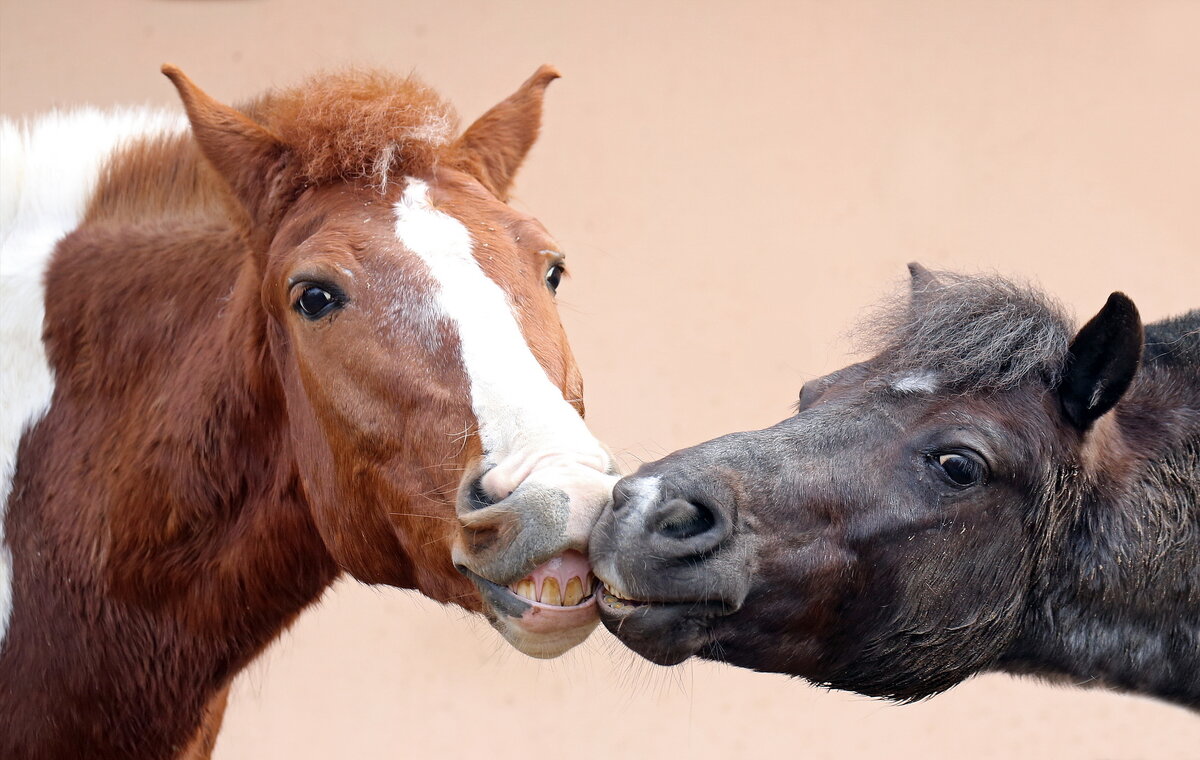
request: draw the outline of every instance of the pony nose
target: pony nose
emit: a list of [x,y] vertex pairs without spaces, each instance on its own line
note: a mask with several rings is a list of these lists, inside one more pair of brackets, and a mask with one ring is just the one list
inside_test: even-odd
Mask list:
[[699,496],[661,491],[642,508],[642,535],[647,544],[647,549],[657,556],[677,559],[702,555],[715,549],[733,532],[733,527],[724,510],[715,507]]

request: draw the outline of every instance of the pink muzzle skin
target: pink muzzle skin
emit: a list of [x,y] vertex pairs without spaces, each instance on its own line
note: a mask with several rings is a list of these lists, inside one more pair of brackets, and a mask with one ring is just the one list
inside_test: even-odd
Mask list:
[[587,624],[596,619],[596,594],[597,582],[591,571],[591,565],[583,554],[571,550],[552,558],[536,568],[525,578],[507,587],[529,607],[516,622],[527,633],[548,633]]

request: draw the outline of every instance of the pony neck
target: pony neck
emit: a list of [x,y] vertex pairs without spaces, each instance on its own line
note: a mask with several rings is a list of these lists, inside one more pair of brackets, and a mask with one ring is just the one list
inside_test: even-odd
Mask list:
[[1200,579],[1195,570],[1200,544],[1200,399],[1181,399],[1173,395],[1180,386],[1157,374],[1151,366],[1114,412],[1098,420],[1081,452],[1082,483],[1052,536],[1048,555],[1056,558],[1039,568],[1023,634],[1008,652],[1005,670],[1069,678],[1075,684],[1098,684],[1164,699],[1200,709]]

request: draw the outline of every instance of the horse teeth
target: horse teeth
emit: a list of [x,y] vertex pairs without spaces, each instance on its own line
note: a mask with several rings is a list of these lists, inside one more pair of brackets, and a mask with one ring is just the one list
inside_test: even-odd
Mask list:
[[584,596],[583,582],[577,577],[572,577],[568,582],[563,597],[562,602],[563,606],[573,606],[579,604],[582,600]]
[[535,582],[531,579],[524,579],[515,584],[514,592],[519,596],[532,600],[536,600]]
[[561,606],[561,600],[559,584],[556,578],[548,578],[543,581],[539,602],[549,605]]

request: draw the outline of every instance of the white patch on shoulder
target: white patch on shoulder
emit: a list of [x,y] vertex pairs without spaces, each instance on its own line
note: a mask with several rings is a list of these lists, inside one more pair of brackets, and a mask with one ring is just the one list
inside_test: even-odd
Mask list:
[[49,114],[24,125],[0,118],[0,291],[4,298],[0,323],[0,645],[1,649],[12,612],[12,558],[4,539],[4,521],[21,436],[48,412],[55,382],[42,341],[44,313],[44,275],[58,242],[80,224],[107,158],[119,147],[140,138],[179,132],[187,127],[183,115],[143,109],[111,112],[87,109],[66,113]]
[[914,394],[921,393],[934,393],[940,388],[940,381],[938,375],[931,371],[911,374],[892,380],[891,386],[895,391]]
[[520,452],[536,452],[547,448],[596,459],[587,463],[596,470],[607,471],[612,466],[608,456],[533,355],[519,327],[505,292],[481,269],[473,254],[473,241],[465,225],[457,219],[431,206],[426,182],[408,177],[406,189],[395,207],[397,238],[425,263],[437,285],[436,302],[442,313],[457,327],[461,348],[461,359],[470,383],[472,402],[487,464],[494,465]]

